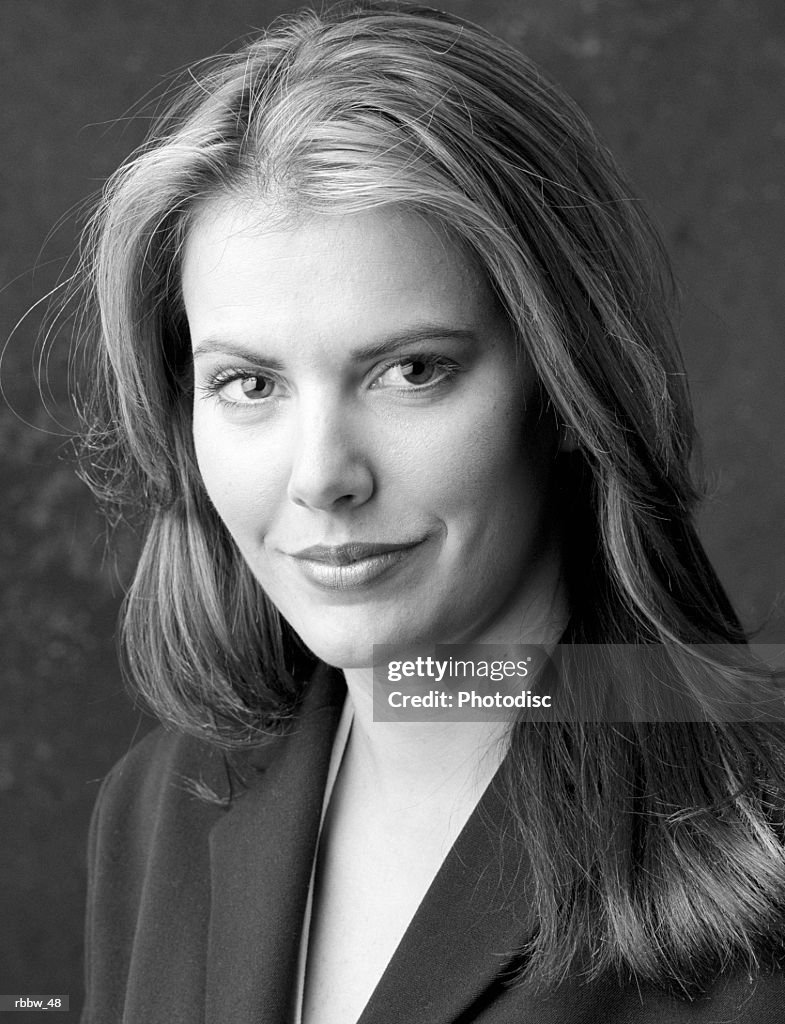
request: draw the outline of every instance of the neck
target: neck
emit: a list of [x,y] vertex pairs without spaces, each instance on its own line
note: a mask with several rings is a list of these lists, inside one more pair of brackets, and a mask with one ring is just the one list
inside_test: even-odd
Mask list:
[[[354,707],[354,721],[350,746],[351,761],[375,793],[384,800],[400,806],[415,795],[424,803],[475,803],[495,773],[506,753],[509,730],[515,716],[514,709],[502,720],[483,719],[458,721],[438,716],[426,721],[374,721],[373,668],[349,668],[344,670],[349,696]],[[557,577],[548,593],[550,598],[535,609],[530,609],[525,628],[512,631],[506,621],[471,643],[510,645],[509,636],[516,636],[516,644],[553,648],[564,630],[568,615],[564,591]]]
[[505,721],[374,721],[370,680],[358,677],[357,669],[346,673],[348,690],[354,709],[351,743],[352,762],[383,802],[395,805],[408,802],[413,797],[424,804],[434,801],[477,800],[506,754],[506,739],[509,723]]

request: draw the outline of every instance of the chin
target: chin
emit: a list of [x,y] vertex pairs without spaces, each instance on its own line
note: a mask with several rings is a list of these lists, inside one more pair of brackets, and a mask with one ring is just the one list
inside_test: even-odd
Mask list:
[[[331,666],[342,669],[364,669],[373,667],[374,645],[390,645],[403,651],[422,640],[408,630],[389,628],[380,631],[378,621],[365,625],[355,620],[350,629],[342,628],[341,624],[332,623],[322,620],[317,628],[309,627],[301,622],[299,626],[291,624],[309,650],[322,661]],[[390,651],[389,656],[396,656]]]
[[359,629],[353,630],[349,633],[344,633],[339,626],[330,630],[330,623],[323,621],[316,628],[308,623],[290,621],[290,625],[305,645],[317,658],[331,666],[342,669],[372,667],[373,641]]
[[371,645],[359,645],[355,643],[341,643],[334,641],[321,641],[307,642],[308,649],[324,663],[338,669],[369,669],[373,667],[373,649]]

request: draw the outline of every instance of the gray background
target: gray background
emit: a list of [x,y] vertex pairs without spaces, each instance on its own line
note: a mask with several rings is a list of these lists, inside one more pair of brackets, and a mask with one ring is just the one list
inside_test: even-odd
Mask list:
[[[293,4],[186,0],[0,0],[0,217],[0,340],[8,339],[2,374],[7,404],[0,405],[2,607],[2,672],[0,688],[0,993],[69,993],[75,1008],[81,1003],[81,936],[86,826],[99,779],[148,724],[124,693],[114,654],[114,622],[135,543],[126,537],[119,556],[108,556],[91,500],[67,461],[66,338],[55,340],[49,361],[50,409],[46,412],[34,388],[38,311],[15,324],[55,283],[76,237],[72,208],[89,196],[143,135],[145,120],[124,114],[166,73],[227,45]],[[780,0],[451,0],[442,6],[480,22],[515,43],[533,57],[582,104],[619,158],[662,229],[685,294],[682,335],[714,497],[701,519],[704,540],[746,624],[768,642],[785,641],[783,605],[785,482],[783,478],[785,354],[783,151],[785,147],[785,7]]]

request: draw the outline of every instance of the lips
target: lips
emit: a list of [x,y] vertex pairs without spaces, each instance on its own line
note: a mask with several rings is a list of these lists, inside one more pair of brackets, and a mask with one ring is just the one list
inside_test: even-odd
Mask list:
[[316,545],[297,552],[292,555],[302,574],[313,584],[330,591],[344,591],[367,587],[387,576],[409,558],[412,551],[420,545],[422,541],[392,543],[368,543],[354,542],[334,546]]
[[409,542],[385,543],[374,543],[352,542],[333,546],[315,545],[294,553],[292,557],[303,560],[334,566],[345,566],[366,559],[399,551],[407,551],[421,542],[419,540]]

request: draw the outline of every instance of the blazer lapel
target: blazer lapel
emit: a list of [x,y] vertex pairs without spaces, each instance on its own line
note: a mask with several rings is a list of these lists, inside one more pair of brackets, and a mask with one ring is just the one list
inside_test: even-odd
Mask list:
[[509,820],[497,776],[491,783],[444,862],[357,1024],[444,1024],[474,1017],[473,1009],[477,1010],[501,990],[500,976],[517,962],[518,953],[532,931],[531,911],[526,895],[527,861]]
[[294,731],[248,757],[249,765],[264,772],[257,785],[252,785],[210,833],[212,907],[210,911],[205,1024],[248,1024],[255,1021],[287,1021],[294,987],[301,931],[333,738],[345,695],[343,675],[322,665],[311,680]]

